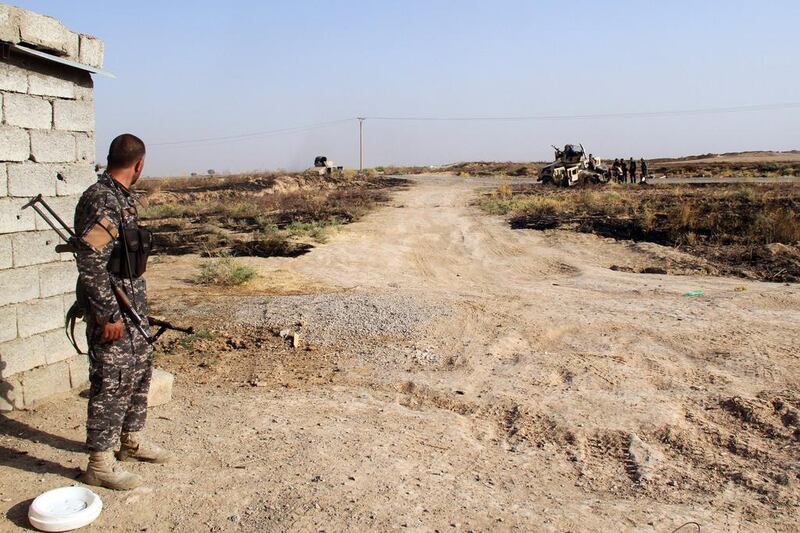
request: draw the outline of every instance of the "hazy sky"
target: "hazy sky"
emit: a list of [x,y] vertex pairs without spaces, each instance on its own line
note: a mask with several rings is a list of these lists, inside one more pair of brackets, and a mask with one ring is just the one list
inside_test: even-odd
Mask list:
[[[161,143],[270,131],[362,116],[465,116],[574,115],[725,107],[800,101],[800,1],[781,1],[436,1],[168,1],[30,0],[17,5],[57,17],[73,30],[97,35],[106,42],[105,65],[118,79],[96,78],[98,157],[104,162],[106,147],[115,134],[129,130],[148,142],[147,175],[188,173],[213,168],[219,171],[307,167],[322,153],[346,166],[358,165],[358,132],[356,120],[318,129],[225,142],[157,146]],[[365,165],[432,164],[469,160],[539,160],[551,157],[550,143],[581,142],[594,154],[650,157],[758,149],[800,149],[800,108],[777,110],[694,116],[515,122],[365,122]]]

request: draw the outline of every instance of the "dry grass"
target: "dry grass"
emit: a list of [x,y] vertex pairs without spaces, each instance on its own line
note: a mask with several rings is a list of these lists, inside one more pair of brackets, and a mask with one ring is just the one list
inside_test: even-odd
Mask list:
[[198,284],[205,285],[223,286],[227,287],[241,285],[253,279],[257,276],[255,269],[239,262],[230,257],[222,257],[210,260],[204,263],[200,267],[200,271],[194,281]]

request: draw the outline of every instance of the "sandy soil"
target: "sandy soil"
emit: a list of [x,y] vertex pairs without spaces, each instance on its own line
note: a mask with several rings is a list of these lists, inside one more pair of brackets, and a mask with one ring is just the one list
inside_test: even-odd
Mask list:
[[[416,186],[396,194],[393,203],[342,229],[330,242],[299,258],[253,259],[264,277],[254,286],[230,293],[198,290],[185,282],[198,259],[187,256],[155,265],[149,276],[157,308],[229,332],[192,353],[161,356],[160,363],[178,374],[173,402],[151,410],[149,436],[177,451],[179,461],[166,465],[133,465],[148,485],[128,494],[100,490],[106,509],[91,531],[322,531],[365,530],[672,531],[692,520],[704,531],[796,531],[800,493],[800,359],[800,294],[797,286],[725,278],[636,274],[609,269],[612,264],[639,268],[675,251],[562,231],[511,230],[502,219],[486,216],[470,205],[483,181],[423,176]],[[260,293],[274,298],[307,292],[410,297],[439,302],[443,312],[430,314],[414,339],[369,338],[293,351],[266,330],[229,322]],[[24,529],[27,502],[41,491],[69,483],[86,461],[80,452],[86,400],[72,397],[0,420],[0,507],[7,518],[0,530]],[[693,288],[706,292],[700,297],[683,296]]]

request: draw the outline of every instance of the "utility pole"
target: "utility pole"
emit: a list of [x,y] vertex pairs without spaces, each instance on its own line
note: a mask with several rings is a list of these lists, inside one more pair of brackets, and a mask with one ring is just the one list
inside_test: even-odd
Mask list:
[[363,124],[366,117],[357,117],[359,124],[359,173],[363,172],[363,165],[364,161],[363,156]]

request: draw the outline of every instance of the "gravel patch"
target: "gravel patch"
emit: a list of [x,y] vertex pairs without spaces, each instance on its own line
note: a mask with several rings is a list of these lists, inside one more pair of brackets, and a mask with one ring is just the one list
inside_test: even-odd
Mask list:
[[235,311],[234,320],[242,324],[268,328],[277,332],[289,329],[300,333],[304,341],[316,345],[344,344],[358,347],[369,339],[386,339],[405,340],[414,338],[424,333],[425,328],[434,321],[452,315],[449,305],[406,294],[330,293],[308,295],[269,297],[243,305]]

